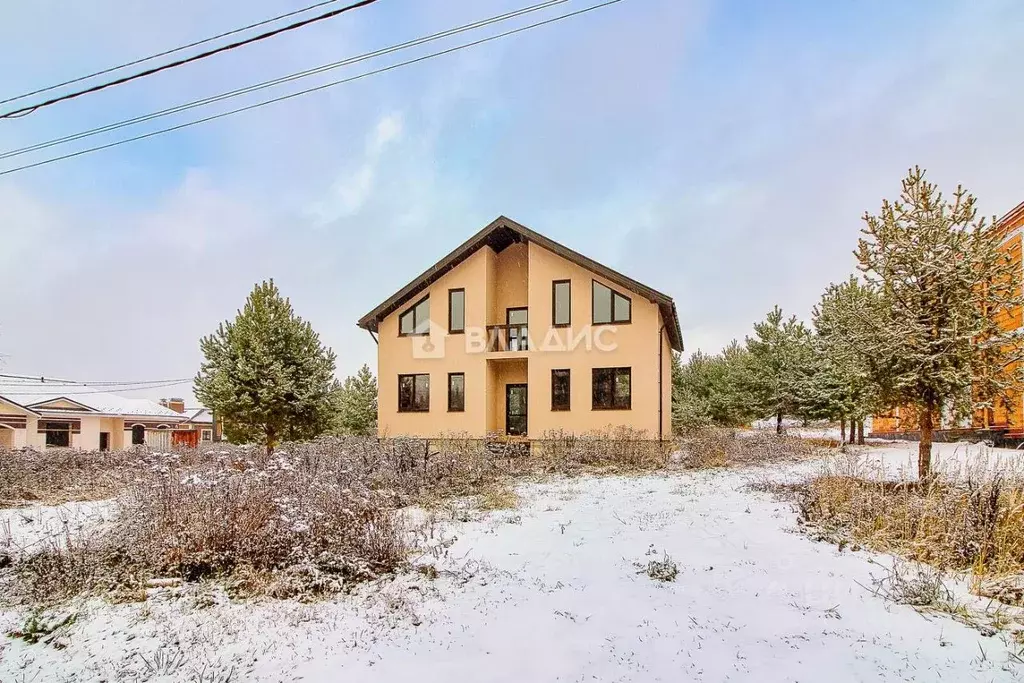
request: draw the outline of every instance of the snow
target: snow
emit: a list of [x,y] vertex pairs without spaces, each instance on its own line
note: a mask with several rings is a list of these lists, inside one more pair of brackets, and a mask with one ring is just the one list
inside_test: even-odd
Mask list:
[[[792,505],[747,488],[750,483],[814,471],[820,461],[772,468],[627,477],[561,478],[518,486],[519,509],[480,514],[466,522],[439,522],[423,511],[408,517],[421,519],[419,564],[434,564],[440,575],[435,581],[415,572],[357,590],[355,594],[308,606],[289,601],[230,602],[215,592],[207,602],[156,589],[145,603],[125,605],[90,602],[64,639],[65,649],[7,639],[0,647],[0,680],[22,675],[29,680],[196,680],[201,671],[247,681],[301,680],[313,683],[342,680],[367,682],[534,681],[905,681],[910,680],[1019,681],[1001,636],[988,637],[947,617],[925,617],[910,608],[887,603],[864,588],[887,558],[813,542],[796,532]],[[675,582],[654,581],[636,567],[669,556],[680,569]],[[0,613],[0,630],[18,626],[23,615]],[[881,460],[901,461],[909,447],[882,455]]]
[[116,511],[114,501],[75,502],[54,506],[40,506],[0,509],[0,551],[5,549],[28,550],[51,541],[58,542],[68,534],[77,535],[95,528],[112,517]]

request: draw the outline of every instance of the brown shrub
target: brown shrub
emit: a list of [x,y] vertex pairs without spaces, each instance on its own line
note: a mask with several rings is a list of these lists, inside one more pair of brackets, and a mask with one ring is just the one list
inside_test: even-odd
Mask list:
[[686,468],[701,469],[736,466],[751,466],[783,461],[794,461],[820,455],[821,446],[797,437],[780,436],[773,433],[713,428],[689,431],[678,438],[680,464]]
[[945,569],[974,571],[978,576],[1011,574],[1024,571],[1024,480],[1016,472],[975,466],[956,473],[945,473],[925,482],[903,478],[895,481],[867,477],[864,473],[828,472],[808,482],[797,495],[802,521],[815,526],[819,534],[834,540],[853,540],[881,551],[892,552]]

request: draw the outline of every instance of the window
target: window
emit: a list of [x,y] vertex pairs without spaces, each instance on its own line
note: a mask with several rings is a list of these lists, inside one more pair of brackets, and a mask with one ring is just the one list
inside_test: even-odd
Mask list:
[[465,409],[465,377],[464,373],[448,373],[448,412],[463,412]]
[[132,437],[132,445],[141,445],[145,444],[145,429],[144,425],[136,424],[131,427]]
[[631,367],[621,368],[594,368],[592,379],[592,409],[597,410],[627,410],[631,408]]
[[70,442],[71,424],[64,422],[45,422],[46,440],[46,446],[51,447],[70,447]]
[[552,323],[554,327],[569,326],[571,322],[571,280],[557,280],[552,283]]
[[204,442],[208,442],[212,441],[212,429],[201,429],[201,440]]
[[429,374],[424,374],[408,375],[399,375],[399,412],[429,412]]
[[631,299],[593,280],[592,287],[593,314],[592,319],[593,324],[631,323]]
[[465,330],[465,289],[452,289],[448,291],[449,302],[448,315],[448,331],[453,334],[458,333],[463,333]]
[[424,297],[399,317],[399,336],[424,335],[429,334],[429,297]]
[[551,411],[566,411],[570,409],[570,369],[553,369],[551,372]]

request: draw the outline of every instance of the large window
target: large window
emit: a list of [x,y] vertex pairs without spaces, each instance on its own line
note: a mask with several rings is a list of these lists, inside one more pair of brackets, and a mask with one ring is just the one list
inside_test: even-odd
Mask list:
[[402,314],[399,319],[399,332],[400,336],[418,335],[424,335],[429,334],[429,297],[425,297],[418,302]]
[[552,295],[552,324],[557,327],[564,326],[569,326],[571,322],[571,280],[557,280],[552,283],[553,292]]
[[429,412],[429,374],[409,374],[407,375],[399,375],[399,412]]
[[463,333],[465,330],[465,289],[452,289],[448,291],[449,304],[448,323],[448,329],[449,333]]
[[631,299],[593,280],[592,287],[592,294],[593,310],[592,323],[597,324],[624,323],[631,323]]
[[592,409],[597,410],[627,410],[631,408],[631,368],[627,367],[620,368],[594,368],[592,378]]
[[465,409],[465,377],[464,373],[448,373],[448,412],[463,412]]
[[551,411],[566,411],[570,409],[570,369],[553,369],[551,372]]
[[71,424],[64,422],[45,422],[46,440],[46,446],[53,447],[70,447]]

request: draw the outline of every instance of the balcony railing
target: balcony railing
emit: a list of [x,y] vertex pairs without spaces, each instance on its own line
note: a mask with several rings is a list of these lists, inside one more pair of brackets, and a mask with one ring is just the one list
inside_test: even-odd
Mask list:
[[487,352],[528,351],[528,325],[515,325],[496,325],[487,327]]

